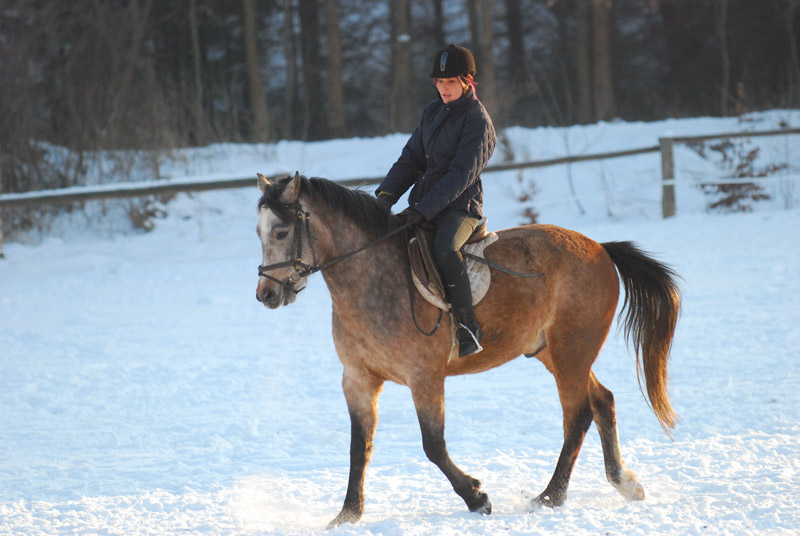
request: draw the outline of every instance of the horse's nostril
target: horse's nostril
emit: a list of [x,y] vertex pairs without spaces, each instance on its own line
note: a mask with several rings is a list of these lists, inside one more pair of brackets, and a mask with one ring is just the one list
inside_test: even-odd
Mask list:
[[265,288],[265,289],[258,291],[256,296],[258,301],[261,302],[265,302],[271,297],[272,293],[270,290]]

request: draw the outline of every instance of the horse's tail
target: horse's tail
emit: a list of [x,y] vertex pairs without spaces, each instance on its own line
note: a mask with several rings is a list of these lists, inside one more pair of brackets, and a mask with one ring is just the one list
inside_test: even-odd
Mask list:
[[676,280],[678,276],[672,269],[650,257],[630,242],[609,242],[602,245],[618,269],[625,291],[625,299],[619,317],[626,339],[633,344],[636,357],[637,376],[641,389],[641,378],[643,373],[651,407],[668,437],[678,418],[671,406],[667,390],[667,366],[673,336],[680,310],[680,292]]

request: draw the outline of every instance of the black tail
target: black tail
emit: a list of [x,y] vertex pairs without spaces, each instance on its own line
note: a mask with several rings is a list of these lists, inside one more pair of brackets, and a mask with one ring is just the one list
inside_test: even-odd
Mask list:
[[679,276],[669,267],[653,259],[630,242],[609,242],[602,245],[618,269],[625,291],[625,297],[619,317],[626,339],[633,344],[636,357],[637,375],[641,388],[641,378],[644,374],[647,395],[652,408],[665,432],[669,435],[677,420],[677,416],[671,406],[667,390],[667,366],[673,336],[680,310],[680,291],[676,281]]

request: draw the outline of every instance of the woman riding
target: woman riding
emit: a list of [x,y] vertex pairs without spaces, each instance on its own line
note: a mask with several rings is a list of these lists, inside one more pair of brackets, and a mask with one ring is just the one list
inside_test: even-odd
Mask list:
[[459,356],[464,357],[481,351],[482,330],[474,317],[470,284],[460,249],[475,230],[482,216],[483,192],[480,174],[487,164],[496,144],[496,136],[491,119],[476,95],[473,80],[476,70],[473,56],[467,48],[452,44],[437,53],[430,76],[438,91],[438,98],[425,106],[421,120],[403,149],[400,156],[376,191],[379,201],[388,211],[410,187],[409,207],[399,214],[415,225],[430,223],[436,229],[433,244],[433,253],[445,286],[446,297],[451,304],[457,327],[456,334],[459,345]]

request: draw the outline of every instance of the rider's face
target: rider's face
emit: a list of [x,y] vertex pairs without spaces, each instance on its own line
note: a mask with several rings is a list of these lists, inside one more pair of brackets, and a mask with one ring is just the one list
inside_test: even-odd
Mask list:
[[444,103],[449,103],[459,99],[463,94],[465,90],[465,86],[460,77],[455,77],[453,78],[436,78],[434,82],[439,93]]

